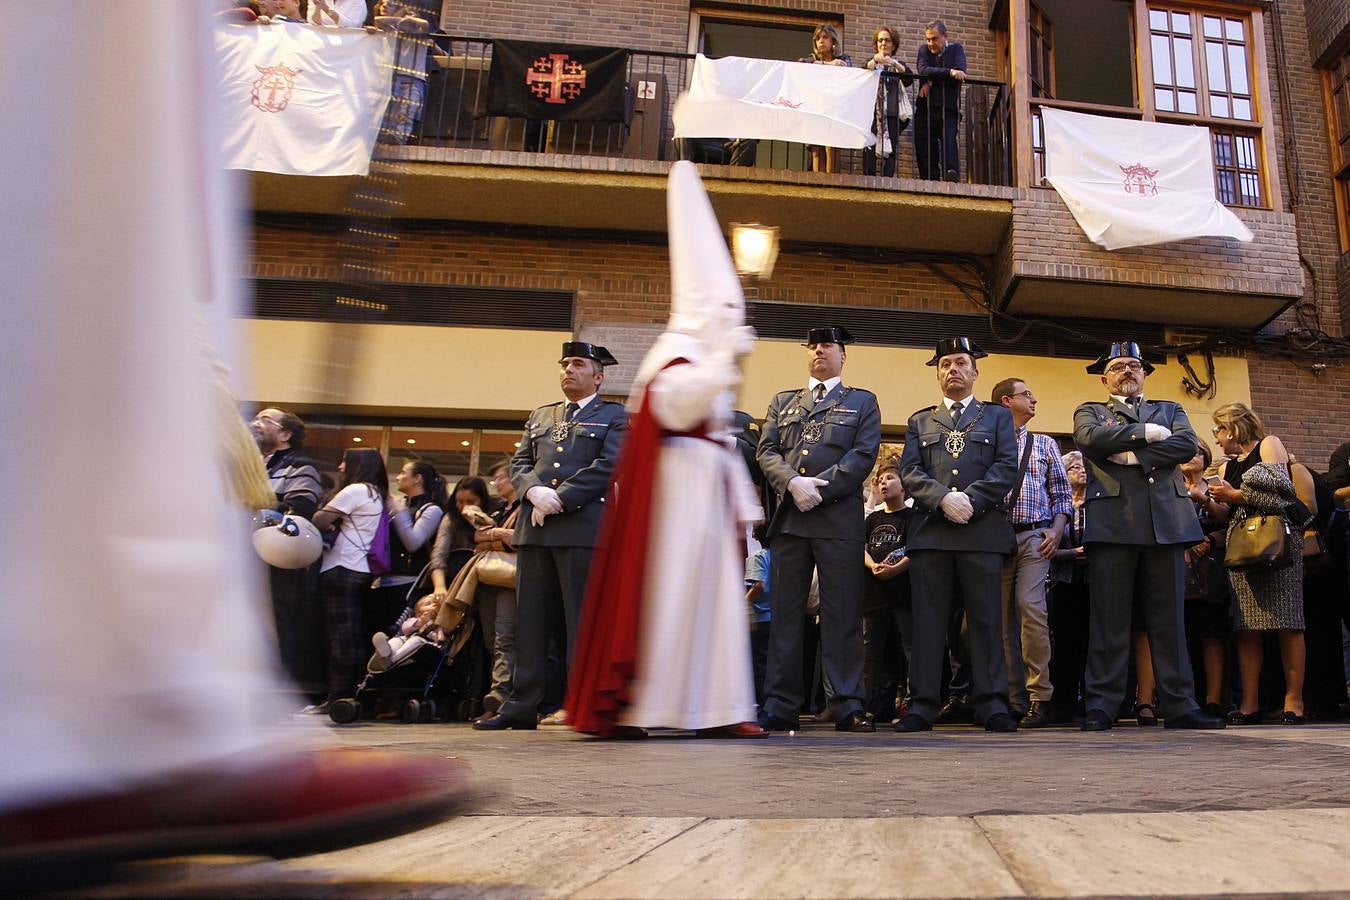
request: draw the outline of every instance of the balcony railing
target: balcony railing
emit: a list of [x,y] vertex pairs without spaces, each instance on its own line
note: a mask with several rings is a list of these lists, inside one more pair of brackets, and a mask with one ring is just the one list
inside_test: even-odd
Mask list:
[[[571,154],[653,160],[692,159],[696,161],[773,170],[804,171],[811,167],[811,154],[805,145],[777,140],[727,141],[715,139],[675,140],[672,115],[675,99],[689,85],[694,57],[690,54],[640,50],[629,51],[624,122],[616,123],[537,120],[486,115],[492,40],[434,34],[424,109],[410,140],[421,146],[496,150],[548,154]],[[950,170],[959,170],[957,181],[977,184],[1012,185],[1011,114],[1008,91],[1002,82],[967,79],[962,88],[958,165],[933,165],[934,178],[945,178]],[[896,140],[896,178],[918,178],[913,135],[916,123],[911,122]],[[834,149],[830,172],[865,175],[863,150]],[[924,78],[917,76],[908,91],[913,99]],[[897,87],[901,87],[896,76],[885,74]],[[879,160],[875,169],[879,175],[884,169]]]

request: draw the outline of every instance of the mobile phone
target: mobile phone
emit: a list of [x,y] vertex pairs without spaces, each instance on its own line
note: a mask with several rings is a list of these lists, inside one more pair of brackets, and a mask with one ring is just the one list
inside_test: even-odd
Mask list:
[[1221,475],[1215,474],[1205,476],[1205,480],[1210,483],[1216,483],[1224,481]]

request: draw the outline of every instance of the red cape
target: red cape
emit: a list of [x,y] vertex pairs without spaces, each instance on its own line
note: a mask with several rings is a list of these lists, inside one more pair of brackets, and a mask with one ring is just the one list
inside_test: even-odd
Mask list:
[[[650,382],[644,391],[640,408],[631,420],[609,495],[585,595],[565,706],[576,731],[600,735],[610,735],[630,700],[629,688],[636,675],[643,588],[647,568],[653,489],[657,479],[663,430],[649,407]],[[664,368],[688,362],[684,359],[674,359]]]

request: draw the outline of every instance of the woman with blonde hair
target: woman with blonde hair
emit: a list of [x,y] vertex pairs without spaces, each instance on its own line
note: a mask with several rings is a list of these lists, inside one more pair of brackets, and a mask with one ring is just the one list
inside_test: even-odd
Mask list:
[[[842,44],[839,33],[832,24],[823,23],[816,26],[812,33],[812,53],[797,60],[804,63],[849,67],[853,65],[851,58],[848,54],[842,52]],[[838,172],[837,148],[808,145],[811,171],[822,172]]]
[[[1291,522],[1290,544],[1291,566],[1228,571],[1235,598],[1233,613],[1242,693],[1240,706],[1229,715],[1230,725],[1259,724],[1263,719],[1258,693],[1263,656],[1263,631],[1277,631],[1285,681],[1285,694],[1281,721],[1285,724],[1304,723],[1303,685],[1305,669],[1304,619],[1302,589],[1303,521]],[[1210,485],[1209,495],[1233,511],[1228,527],[1229,542],[1248,515],[1289,515],[1287,507],[1299,499],[1289,473],[1289,455],[1279,437],[1267,434],[1260,417],[1243,403],[1229,403],[1213,412],[1213,436],[1230,459],[1223,468],[1223,478]]]

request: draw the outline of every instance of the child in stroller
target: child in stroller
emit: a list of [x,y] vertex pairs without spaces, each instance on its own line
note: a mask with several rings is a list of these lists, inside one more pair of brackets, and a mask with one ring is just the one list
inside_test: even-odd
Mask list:
[[446,634],[445,629],[435,623],[440,604],[433,595],[427,595],[417,601],[411,614],[402,623],[397,634],[390,638],[383,632],[376,632],[371,639],[375,652],[369,660],[367,671],[372,673],[383,672],[400,664],[423,646],[430,644],[440,647],[444,645]]

